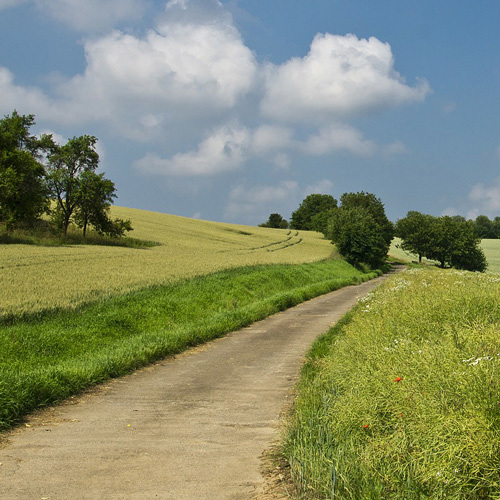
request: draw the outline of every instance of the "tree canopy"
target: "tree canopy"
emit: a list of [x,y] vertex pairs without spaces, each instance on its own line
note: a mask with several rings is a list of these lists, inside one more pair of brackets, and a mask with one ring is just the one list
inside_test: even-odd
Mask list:
[[487,263],[483,251],[479,246],[481,239],[477,234],[475,222],[461,217],[454,217],[446,216],[436,217],[415,212],[408,212],[407,216],[396,223],[396,235],[402,239],[401,247],[405,250],[419,255],[419,260],[423,257],[439,262],[441,267],[452,267],[472,271],[486,271]]
[[49,136],[43,136],[39,139],[31,135],[29,129],[35,124],[33,115],[20,115],[15,111],[10,115],[5,116],[0,122],[0,220],[5,222],[9,228],[17,224],[32,225],[49,208],[49,194],[45,180],[45,169],[39,160],[41,153],[49,148],[52,141]]
[[360,193],[344,193],[341,197],[341,206],[333,211],[329,229],[329,235],[341,255],[350,263],[356,265],[363,263],[376,267],[382,264],[386,258],[393,236],[393,226],[386,216],[384,206],[380,200],[370,193],[358,192]]
[[312,218],[324,212],[328,212],[337,207],[337,201],[332,195],[322,194],[311,194],[304,199],[297,210],[292,213],[290,228],[294,229],[305,230],[317,230],[317,225],[315,225]]
[[[16,111],[0,120],[0,222],[4,222],[9,230],[21,224],[33,226],[45,212],[50,214],[65,236],[71,221],[83,229],[84,237],[90,224],[98,233],[119,236],[132,229],[130,220],[118,220],[112,221],[109,217],[109,207],[116,196],[114,182],[95,172],[99,163],[99,156],[96,150],[97,137],[87,135],[74,137],[62,146],[54,142],[51,135],[43,135],[39,138],[30,134],[30,129],[35,123],[33,115],[19,115]],[[51,200],[55,201],[55,208],[51,208]]]
[[266,222],[259,225],[261,227],[274,228],[287,229],[289,225],[287,220],[282,217],[279,213],[272,213]]

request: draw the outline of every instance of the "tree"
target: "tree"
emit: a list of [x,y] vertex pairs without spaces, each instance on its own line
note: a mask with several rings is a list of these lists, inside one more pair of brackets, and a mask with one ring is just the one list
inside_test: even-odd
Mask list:
[[476,224],[472,221],[468,221],[461,217],[452,217],[448,216],[436,217],[415,212],[409,212],[406,218],[399,220],[396,226],[397,235],[403,239],[402,248],[439,262],[441,268],[450,267],[467,270],[483,272],[487,266],[486,259],[480,245],[481,238],[476,234]]
[[478,237],[482,239],[491,238],[497,238],[494,222],[490,220],[487,216],[483,215],[479,215],[475,220],[475,230]]
[[346,208],[355,207],[365,208],[371,215],[378,228],[381,232],[388,250],[394,236],[394,226],[390,220],[386,217],[384,205],[381,200],[371,193],[366,193],[362,191],[355,193],[345,193],[340,197],[341,206]]
[[333,198],[333,196],[325,194],[311,194],[304,199],[298,209],[292,213],[291,221],[290,225],[292,229],[309,230],[314,230],[312,219],[315,215],[321,214],[323,212],[327,212],[337,207],[337,200]]
[[367,208],[358,206],[342,206],[335,210],[330,223],[329,233],[340,254],[350,263],[354,265],[365,263],[374,268],[383,263],[387,255],[388,248],[382,231],[373,216]]
[[433,217],[430,231],[432,239],[432,244],[426,253],[426,257],[432,260],[437,260],[442,268],[449,267],[466,270],[484,272],[487,267],[486,259],[482,250],[479,246],[481,240],[475,232],[475,224],[471,221],[458,220],[449,216]]
[[20,223],[31,226],[48,209],[49,203],[48,197],[49,193],[44,179],[45,173],[44,167],[39,161],[41,151],[46,151],[52,142],[50,136],[45,135],[40,139],[30,135],[29,129],[34,123],[34,115],[20,115],[15,111],[9,116],[5,116],[0,122],[0,220],[6,222],[9,229]]
[[261,227],[274,228],[287,229],[288,227],[288,221],[282,217],[279,213],[272,213],[266,222],[259,225]]
[[104,174],[97,174],[91,170],[87,170],[82,173],[80,177],[74,219],[76,224],[83,229],[83,235],[86,236],[87,228],[90,224],[95,228],[97,232],[105,234],[109,232],[109,228],[112,223],[109,218],[109,210],[114,198],[116,197],[114,183],[110,180],[104,178]]
[[312,230],[322,233],[327,239],[329,236],[328,231],[330,222],[336,209],[328,209],[330,210],[323,211],[317,214],[312,217],[310,225]]
[[93,136],[84,135],[79,137],[74,137],[62,146],[54,146],[48,157],[47,179],[50,190],[57,202],[57,213],[63,234],[66,235],[73,214],[79,203],[81,195],[81,181],[83,172],[94,172],[98,166],[99,156],[95,149],[97,139]]
[[409,211],[405,218],[398,220],[395,227],[395,235],[402,239],[401,248],[405,251],[418,255],[419,263],[429,250],[432,243],[432,240],[430,228],[432,223],[432,217],[421,213],[417,211]]

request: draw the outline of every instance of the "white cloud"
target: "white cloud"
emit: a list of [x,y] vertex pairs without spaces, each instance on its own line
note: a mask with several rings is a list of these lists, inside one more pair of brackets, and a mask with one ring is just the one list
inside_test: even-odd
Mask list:
[[309,154],[321,156],[338,151],[344,150],[360,156],[369,156],[374,154],[377,149],[376,143],[370,140],[365,140],[359,131],[345,124],[336,124],[320,129],[319,133],[310,137],[302,146],[303,151]]
[[197,150],[185,153],[180,153],[166,159],[156,155],[148,154],[134,164],[136,168],[148,173],[177,176],[208,176],[236,170],[246,159],[250,135],[247,129],[227,126],[218,130],[212,135],[200,143]]
[[469,212],[476,214],[476,216],[480,214],[487,215],[491,217],[500,215],[500,177],[497,177],[492,183],[487,186],[481,183],[476,184],[471,190],[469,194],[469,200],[476,206]]
[[254,130],[252,141],[252,149],[256,154],[263,155],[273,151],[291,148],[293,144],[293,136],[294,132],[291,128],[273,125],[263,125]]
[[300,122],[307,120],[315,123],[334,117],[346,117],[376,109],[424,99],[430,90],[426,81],[421,80],[416,87],[407,86],[402,77],[394,69],[394,62],[390,45],[372,37],[368,39],[359,39],[354,35],[343,36],[327,34],[318,34],[313,40],[309,54],[303,58],[294,58],[280,66],[268,65],[265,94],[261,104],[261,111],[266,116],[290,122]]
[[50,118],[54,118],[60,120],[64,119],[65,112],[56,107],[52,106],[52,102],[40,89],[33,87],[23,87],[15,84],[14,75],[6,68],[0,66],[0,114],[9,114],[15,109],[22,114],[33,114],[37,117],[40,116],[45,119]]

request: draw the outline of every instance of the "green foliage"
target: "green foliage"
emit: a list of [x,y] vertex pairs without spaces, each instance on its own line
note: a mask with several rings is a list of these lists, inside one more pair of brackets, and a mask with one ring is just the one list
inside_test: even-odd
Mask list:
[[351,193],[344,193],[341,197],[341,206],[345,208],[350,208],[357,207],[364,208],[370,214],[387,245],[387,250],[394,236],[394,227],[392,223],[386,216],[384,206],[381,200],[371,193],[367,193],[363,192]]
[[379,289],[368,295],[348,317],[314,345],[303,371],[285,448],[286,455],[299,498],[374,499],[390,498],[396,500],[497,498],[500,481],[500,341],[497,330],[500,319],[500,283],[498,277],[462,271],[438,270],[412,270],[394,277]]
[[259,227],[276,228],[283,229],[287,229],[289,226],[288,221],[282,217],[279,213],[272,213],[266,222],[259,225]]
[[474,220],[475,226],[475,230],[478,237],[482,239],[493,239],[500,238],[500,217],[496,217],[493,221],[484,215],[480,215]]
[[422,257],[426,255],[431,247],[433,242],[431,230],[433,217],[416,211],[410,211],[405,218],[398,220],[395,227],[395,235],[402,239],[401,248],[405,251],[418,255],[420,263],[422,261]]
[[74,311],[63,310],[53,313],[11,318],[0,324],[0,428],[6,429],[27,413],[43,405],[51,404],[107,378],[120,375],[163,357],[177,353],[191,346],[207,341],[313,297],[341,287],[374,277],[375,273],[365,274],[355,269],[343,260],[296,265],[256,266],[225,271],[172,285],[151,287],[141,291],[101,301]]
[[316,230],[314,224],[317,228],[317,221],[315,225],[312,220],[313,217],[324,212],[328,212],[337,207],[337,201],[331,195],[321,194],[311,194],[304,199],[298,209],[292,213],[291,222],[290,226],[292,229],[305,230]]
[[329,234],[336,246],[340,254],[350,263],[354,265],[359,265],[365,263],[374,268],[380,266],[384,261],[387,256],[388,246],[385,241],[383,234],[372,215],[366,208],[353,206],[349,207],[342,206],[335,210],[329,226]]
[[372,267],[378,267],[385,261],[393,236],[393,225],[386,217],[384,207],[380,200],[370,193],[358,192],[360,193],[344,193],[341,197],[341,207],[334,210],[327,233],[335,244],[339,252],[346,260],[354,265],[367,264]]
[[88,225],[92,225],[98,232],[105,233],[110,224],[108,213],[113,200],[116,196],[114,183],[110,180],[104,178],[104,174],[97,174],[91,170],[86,170],[80,175],[78,191],[78,204],[75,209],[74,220],[78,227],[82,227],[84,237],[85,237]]
[[48,157],[47,178],[48,185],[59,207],[62,233],[66,234],[74,212],[79,205],[82,193],[81,186],[84,173],[93,172],[98,168],[99,156],[95,149],[97,139],[92,136],[85,135],[80,137],[74,137],[62,146],[54,146]]
[[6,222],[10,230],[17,224],[32,226],[48,208],[48,192],[44,179],[45,172],[43,166],[37,161],[40,151],[46,150],[48,136],[43,136],[41,140],[29,134],[29,129],[34,123],[34,115],[23,116],[14,111],[10,116],[5,116],[0,122],[0,221]]
[[420,260],[422,256],[432,260],[438,261],[442,267],[452,267],[467,270],[484,272],[487,266],[486,259],[480,245],[480,239],[477,234],[474,221],[468,221],[463,218],[446,216],[440,217],[435,217],[414,212],[409,212],[407,216],[396,223],[396,234],[403,240],[401,245],[403,249],[419,255]]
[[329,225],[336,209],[330,209],[321,212],[317,214],[312,217],[310,225],[312,230],[322,233],[325,237],[329,237],[328,230],[329,232]]

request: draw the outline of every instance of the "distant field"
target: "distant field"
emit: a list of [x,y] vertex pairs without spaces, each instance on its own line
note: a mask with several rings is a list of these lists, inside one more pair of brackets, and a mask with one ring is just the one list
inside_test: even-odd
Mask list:
[[[488,272],[500,272],[500,239],[484,239],[481,243],[484,252],[488,263]],[[388,254],[401,260],[412,261],[418,261],[418,256],[405,252],[398,247],[401,241],[399,238],[395,238],[392,243],[392,244]],[[425,259],[424,262],[431,262]]]
[[131,219],[134,230],[130,236],[160,242],[160,246],[142,249],[102,246],[80,246],[46,247],[27,245],[0,245],[0,317],[41,311],[48,309],[73,307],[103,297],[107,297],[157,284],[171,283],[184,279],[207,274],[224,269],[249,265],[283,263],[293,264],[319,261],[332,255],[333,246],[318,233],[271,229],[211,222],[134,209],[113,207],[112,216]]

